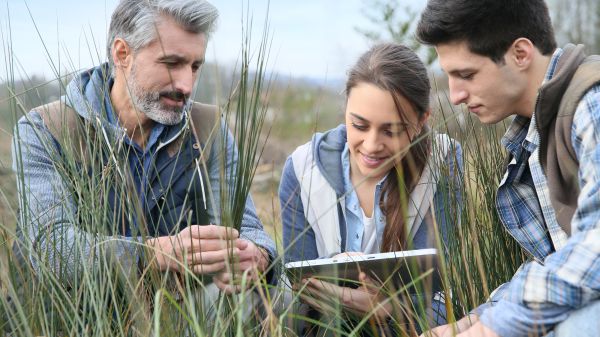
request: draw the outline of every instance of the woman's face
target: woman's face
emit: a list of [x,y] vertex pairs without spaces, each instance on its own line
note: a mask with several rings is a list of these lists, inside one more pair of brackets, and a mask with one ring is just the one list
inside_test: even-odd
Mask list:
[[409,148],[412,139],[419,134],[430,113],[424,114],[420,121],[408,100],[400,95],[399,100],[400,107],[403,112],[401,117],[395,104],[392,94],[388,91],[383,90],[373,84],[362,82],[351,89],[348,95],[345,115],[347,130],[347,141],[350,153],[350,160],[352,176],[362,180],[371,180],[378,181],[390,171],[395,163],[399,163]]

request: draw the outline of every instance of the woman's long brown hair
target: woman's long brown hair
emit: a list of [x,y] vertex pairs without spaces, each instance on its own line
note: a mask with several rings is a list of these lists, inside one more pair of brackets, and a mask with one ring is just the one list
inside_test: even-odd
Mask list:
[[[401,119],[405,120],[405,113],[399,103],[399,97],[403,97],[409,101],[420,120],[429,109],[430,84],[426,68],[415,53],[410,49],[402,45],[393,43],[377,44],[360,57],[358,61],[350,71],[346,85],[346,95],[348,96],[351,90],[360,83],[369,83],[391,93]],[[407,237],[405,222],[408,208],[408,200],[410,193],[415,187],[426,164],[430,147],[428,134],[428,129],[425,125],[418,136],[412,137],[410,149],[390,173],[384,183],[379,205],[386,218],[386,224],[383,235],[383,242],[380,248],[381,252],[401,250],[406,247]]]

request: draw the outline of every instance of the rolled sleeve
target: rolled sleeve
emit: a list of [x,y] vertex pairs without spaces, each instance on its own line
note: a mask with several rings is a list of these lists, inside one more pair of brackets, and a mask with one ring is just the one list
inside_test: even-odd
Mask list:
[[553,307],[542,310],[533,310],[524,306],[502,299],[497,302],[492,304],[480,317],[481,322],[499,335],[504,337],[539,336],[547,334],[553,326],[562,321],[568,316],[569,307]]

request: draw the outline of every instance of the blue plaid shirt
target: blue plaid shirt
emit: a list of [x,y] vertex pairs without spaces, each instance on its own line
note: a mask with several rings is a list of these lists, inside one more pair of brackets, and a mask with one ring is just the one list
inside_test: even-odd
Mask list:
[[[600,85],[596,85],[583,96],[576,110],[573,121],[571,139],[579,164],[579,183],[581,190],[578,199],[578,208],[572,220],[572,233],[569,238],[558,224],[549,197],[547,183],[538,156],[539,136],[536,125],[535,115],[530,119],[518,116],[513,121],[503,138],[502,143],[513,157],[499,186],[496,203],[500,218],[508,231],[519,243],[532,259],[521,266],[510,282],[503,285],[492,294],[490,301],[476,310],[482,322],[503,337],[543,334],[566,318],[569,313],[600,297],[600,192],[600,121]],[[562,49],[557,49],[552,57],[544,81],[550,80],[554,75],[558,61],[563,53]]]

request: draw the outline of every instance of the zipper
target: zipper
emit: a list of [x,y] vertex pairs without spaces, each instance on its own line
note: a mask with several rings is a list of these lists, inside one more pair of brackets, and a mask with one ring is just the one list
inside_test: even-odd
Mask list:
[[[541,152],[539,149],[544,148],[545,148],[546,144],[544,144],[544,139],[540,136],[542,135],[541,130],[539,124],[539,119],[538,108],[540,100],[541,89],[540,89],[536,98],[535,108],[534,112],[537,116],[535,122],[535,128],[538,134],[539,139],[538,151],[537,156],[538,162],[541,164],[542,163]],[[542,170],[545,171],[544,167],[542,165]],[[547,140],[547,137],[544,138]]]
[[158,151],[178,138],[188,127],[189,120],[186,116],[186,122],[184,126],[172,137],[164,142],[161,140],[156,150],[157,154],[158,152]]

